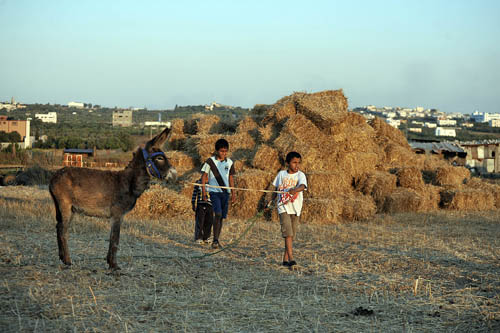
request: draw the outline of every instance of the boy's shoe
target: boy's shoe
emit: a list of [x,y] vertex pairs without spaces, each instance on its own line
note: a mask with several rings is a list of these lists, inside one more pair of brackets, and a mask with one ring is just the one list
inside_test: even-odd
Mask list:
[[202,245],[204,243],[202,239],[199,239],[195,240],[195,243]]
[[287,261],[283,261],[282,264],[282,266],[288,267],[289,266],[289,262]]
[[212,243],[212,249],[218,249],[220,246],[219,242],[216,240]]
[[207,244],[211,244],[212,241],[209,239],[207,239],[202,241],[204,242],[202,243]]
[[291,267],[297,265],[297,262],[294,260],[292,260],[288,262],[288,266]]

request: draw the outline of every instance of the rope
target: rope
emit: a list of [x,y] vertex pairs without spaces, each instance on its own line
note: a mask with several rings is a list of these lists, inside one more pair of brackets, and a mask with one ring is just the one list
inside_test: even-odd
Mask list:
[[[254,189],[240,188],[236,187],[222,186],[213,185],[205,184],[206,187],[219,188],[226,189],[230,189],[248,191],[254,191],[270,193],[276,193],[283,194],[287,192],[270,190]],[[202,184],[189,182],[184,182],[187,184],[188,184],[201,187],[202,186],[204,186]]]
[[[125,256],[131,258],[138,258],[161,259],[182,259],[187,260],[198,259],[202,259],[206,257],[212,256],[231,248],[235,247],[246,235],[252,228],[255,224],[258,219],[263,215],[264,211],[265,210],[261,210],[254,216],[247,220],[247,222],[251,222],[247,228],[243,232],[236,240],[226,246],[222,247],[218,250],[213,252],[206,253],[201,255],[185,256],[149,256],[145,255]],[[100,260],[106,258],[94,257],[83,259],[86,260]]]

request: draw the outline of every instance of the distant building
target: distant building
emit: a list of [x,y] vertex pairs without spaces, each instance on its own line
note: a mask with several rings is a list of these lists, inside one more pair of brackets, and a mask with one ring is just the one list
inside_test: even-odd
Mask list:
[[423,142],[411,141],[409,143],[413,151],[418,154],[434,155],[438,155],[449,162],[450,164],[462,166],[466,165],[467,152],[461,147],[457,144],[449,142]]
[[7,116],[0,116],[0,130],[7,133],[16,132],[21,136],[22,141],[21,145],[23,149],[31,148],[30,131],[30,120],[7,120]]
[[437,120],[437,124],[440,126],[456,126],[456,120],[452,119],[444,119],[442,118]]
[[500,114],[498,113],[491,114],[489,113],[485,113],[477,111],[476,111],[471,115],[471,119],[475,121],[476,122],[488,122],[491,120],[496,119],[500,119]]
[[132,125],[132,119],[133,111],[129,110],[125,110],[121,111],[113,111],[112,119],[112,123],[113,127],[128,127]]
[[35,118],[40,120],[45,123],[57,123],[57,113],[55,112],[49,112],[46,114],[35,114]]
[[84,108],[84,103],[78,102],[69,102],[68,105],[68,107],[80,108]]
[[467,156],[466,165],[470,168],[474,168],[476,172],[483,173],[500,173],[500,143],[461,143],[460,146],[467,152]]
[[438,126],[436,125],[438,124],[434,123],[425,122],[424,125],[424,127],[431,128],[435,128]]
[[400,120],[396,120],[391,118],[387,118],[386,120],[386,124],[387,123],[392,126],[396,128],[398,128],[400,126],[401,122]]
[[146,126],[157,127],[166,127],[169,123],[170,122],[153,121],[147,121],[143,124]]
[[422,128],[409,128],[407,129],[411,132],[420,133],[422,132]]
[[493,119],[489,120],[489,125],[492,127],[500,127],[500,119]]
[[451,128],[437,127],[435,131],[435,136],[443,136],[456,137],[456,132],[454,128]]
[[63,154],[63,159],[62,164],[63,166],[82,167],[84,166],[85,159],[87,158],[95,155],[95,150],[93,149],[64,149]]

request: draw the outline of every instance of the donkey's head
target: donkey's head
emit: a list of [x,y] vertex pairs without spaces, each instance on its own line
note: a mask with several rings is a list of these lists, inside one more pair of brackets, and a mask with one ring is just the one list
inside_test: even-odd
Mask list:
[[144,158],[146,164],[146,168],[149,174],[154,177],[161,179],[171,180],[175,181],[177,177],[177,172],[171,165],[165,155],[161,149],[163,145],[167,140],[171,133],[171,124],[172,123],[168,122],[167,126],[162,132],[146,143],[145,147],[141,149],[140,153]]

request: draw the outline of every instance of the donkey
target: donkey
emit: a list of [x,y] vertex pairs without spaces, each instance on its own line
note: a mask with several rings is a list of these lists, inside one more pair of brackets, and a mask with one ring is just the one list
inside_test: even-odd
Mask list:
[[145,148],[138,148],[125,170],[117,171],[106,171],[93,169],[65,167],[57,171],[51,179],[49,189],[55,205],[57,225],[57,239],[59,251],[59,257],[65,265],[72,265],[67,244],[68,236],[68,229],[74,213],[79,213],[90,216],[106,217],[111,219],[111,228],[107,261],[110,269],[115,270],[121,269],[117,266],[116,254],[118,249],[121,223],[125,214],[134,208],[137,200],[148,187],[152,176],[160,179],[175,180],[177,173],[160,149],[168,138],[171,131],[171,125],[170,122],[162,132],[146,143]]

